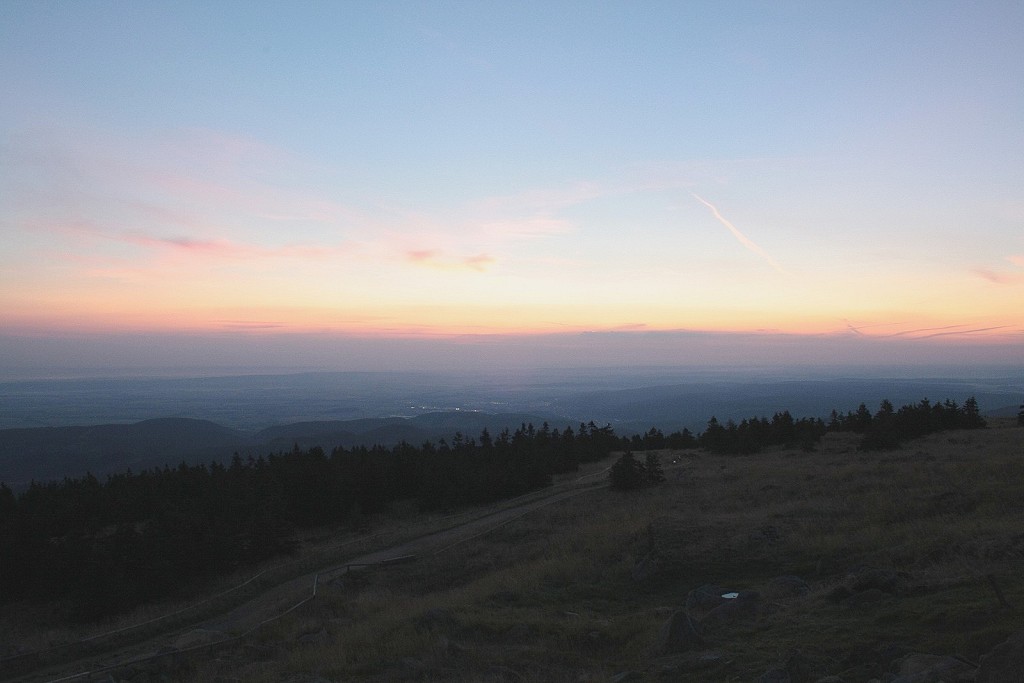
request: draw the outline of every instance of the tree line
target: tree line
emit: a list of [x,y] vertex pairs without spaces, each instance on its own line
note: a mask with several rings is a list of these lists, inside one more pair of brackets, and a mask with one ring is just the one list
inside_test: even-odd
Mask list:
[[[651,486],[664,480],[661,464],[654,451],[666,449],[679,450],[702,448],[716,454],[751,454],[773,447],[796,448],[812,451],[827,432],[853,432],[861,435],[859,450],[879,450],[899,447],[904,441],[935,432],[954,429],[975,429],[987,426],[974,397],[969,397],[962,406],[950,400],[934,404],[927,399],[895,409],[890,401],[883,400],[878,411],[873,414],[863,402],[857,410],[842,414],[833,409],[828,423],[819,418],[795,418],[787,411],[777,412],[770,418],[754,417],[736,422],[729,419],[723,424],[713,415],[702,432],[695,436],[686,429],[666,435],[654,427],[644,434],[621,439],[622,454],[611,468],[609,477],[610,485],[615,489],[626,490]],[[1018,424],[1024,427],[1024,404],[1018,416]],[[633,451],[646,452],[644,461],[634,457]]]
[[74,616],[94,619],[140,603],[179,593],[212,577],[295,549],[295,532],[299,529],[342,523],[360,524],[365,515],[381,512],[397,501],[412,501],[423,511],[444,510],[511,497],[548,485],[554,474],[574,471],[580,464],[603,458],[620,443],[610,426],[600,427],[590,423],[562,430],[527,425],[492,437],[486,429],[475,439],[457,433],[452,440],[414,446],[335,448],[329,455],[319,447],[245,459],[236,455],[228,464],[212,463],[113,475],[102,482],[92,475],[33,485],[16,497],[6,485],[0,488],[0,602],[37,598],[58,598],[70,605]]
[[[22,599],[62,598],[80,618],[94,618],[200,586],[208,579],[262,560],[295,551],[296,530],[343,523],[359,526],[365,516],[386,511],[396,502],[409,501],[423,511],[441,511],[508,498],[549,485],[553,475],[575,471],[581,463],[597,461],[618,450],[625,453],[610,469],[611,485],[624,489],[654,485],[664,478],[656,450],[702,448],[717,454],[755,453],[771,446],[813,450],[824,434],[833,430],[859,433],[863,449],[898,447],[902,441],[939,430],[985,427],[973,396],[961,406],[949,400],[932,405],[927,399],[896,409],[886,400],[874,414],[865,405],[844,414],[833,411],[828,422],[817,418],[794,418],[789,412],[722,423],[712,416],[703,432],[696,435],[685,429],[666,435],[655,427],[640,435],[618,437],[610,425],[580,424],[577,429],[527,425],[493,436],[486,430],[473,439],[458,433],[448,442],[333,449],[329,454],[319,447],[245,459],[236,455],[228,464],[188,465],[112,475],[102,482],[92,475],[33,485],[18,495],[0,483],[0,604]],[[647,451],[643,459],[634,458],[632,451]]]
[[[704,431],[696,435],[685,429],[666,435],[654,427],[645,434],[621,439],[622,450],[641,451],[700,448],[716,454],[751,454],[773,447],[800,448],[812,451],[827,432],[853,432],[861,435],[860,450],[875,450],[900,447],[903,442],[935,432],[954,429],[973,429],[986,427],[975,397],[970,397],[961,405],[949,400],[933,404],[926,398],[915,404],[907,404],[896,410],[890,400],[883,400],[874,414],[862,402],[856,410],[844,414],[833,410],[828,421],[817,418],[794,418],[789,411],[776,412],[772,417],[753,417],[736,422],[730,419],[723,423],[713,416],[708,420]],[[1024,426],[1024,405],[1018,422]]]

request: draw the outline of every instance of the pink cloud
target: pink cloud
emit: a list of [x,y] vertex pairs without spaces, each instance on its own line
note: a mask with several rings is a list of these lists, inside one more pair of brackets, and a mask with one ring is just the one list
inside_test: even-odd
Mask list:
[[497,260],[488,254],[482,253],[459,259],[446,258],[435,250],[409,250],[405,254],[409,261],[418,265],[447,270],[458,270],[462,269],[483,272]]
[[[75,221],[33,222],[26,225],[31,229],[82,238],[100,239],[125,244],[129,244],[153,250],[175,252],[198,256],[229,259],[276,258],[293,258],[316,259],[330,258],[351,253],[352,247],[348,244],[292,244],[270,247],[224,239],[201,239],[186,234],[169,236],[155,236],[139,231],[114,231],[87,220]],[[93,271],[101,272],[102,268]]]
[[1007,257],[1007,260],[1017,266],[1024,267],[1024,255],[1012,255]]
[[486,270],[491,265],[495,262],[494,258],[486,254],[479,254],[463,260],[463,264],[467,267],[475,270],[482,271]]
[[976,268],[973,272],[980,277],[995,284],[1006,285],[1012,285],[1024,283],[1024,274],[1012,273],[1003,273],[984,268]]
[[272,247],[266,247],[252,244],[240,243],[222,239],[206,240],[186,236],[156,237],[140,234],[127,234],[113,238],[147,247],[170,249],[197,255],[227,258],[326,258],[348,252],[346,245],[311,245],[295,244]]
[[431,250],[414,250],[407,252],[407,257],[412,261],[416,263],[420,263],[432,261],[435,255],[435,252]]

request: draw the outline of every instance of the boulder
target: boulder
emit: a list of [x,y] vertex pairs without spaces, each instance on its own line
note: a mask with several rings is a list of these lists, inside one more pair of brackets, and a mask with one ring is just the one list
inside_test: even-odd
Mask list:
[[663,624],[654,648],[656,653],[663,654],[682,652],[700,648],[703,644],[698,624],[683,609],[673,613],[671,617]]

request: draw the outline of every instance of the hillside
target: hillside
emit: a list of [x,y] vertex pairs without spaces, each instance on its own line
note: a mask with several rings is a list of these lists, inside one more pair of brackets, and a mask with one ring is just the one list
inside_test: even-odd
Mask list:
[[[162,657],[111,673],[113,679],[274,682],[439,680],[464,681],[737,681],[866,682],[919,672],[912,680],[1009,681],[1012,674],[990,675],[998,660],[992,650],[1021,628],[1024,584],[1018,568],[1024,557],[1024,467],[1024,430],[1006,419],[981,430],[936,433],[891,451],[858,452],[854,433],[829,433],[814,452],[778,449],[753,455],[714,455],[702,450],[661,453],[668,480],[641,491],[582,490],[580,495],[505,518],[455,544],[441,535],[423,536],[414,562],[324,574],[312,600],[307,584],[273,609],[278,618],[237,641],[174,655],[187,646],[220,640],[249,630],[213,619],[178,638]],[[349,557],[372,551],[385,558],[396,533],[414,534],[407,511],[368,519],[370,534],[356,538],[343,529],[310,535],[296,561],[310,563],[330,547],[335,568],[347,542],[362,539]],[[32,618],[3,626],[6,639],[32,644]],[[40,615],[39,627],[50,641],[62,639]],[[589,469],[600,479],[608,460]],[[465,514],[484,518],[489,508]]]
[[234,453],[256,457],[292,450],[297,444],[302,449],[318,446],[328,451],[336,447],[392,446],[404,441],[417,446],[425,441],[451,440],[457,432],[475,439],[485,428],[496,434],[506,428],[513,430],[524,423],[543,424],[545,417],[523,413],[492,414],[473,411],[430,412],[410,418],[365,418],[350,420],[309,421],[273,426],[251,434],[228,428],[210,421],[185,418],[150,419],[131,424],[3,429],[0,433],[0,481],[15,490],[25,489],[31,481],[43,482],[92,474],[101,479],[107,475],[176,465],[181,462],[192,465],[229,461]]
[[233,451],[245,450],[254,443],[247,435],[209,421],[184,418],[162,418],[141,421],[133,424],[108,424],[85,426],[26,428],[0,430],[0,480],[15,489],[22,488],[32,480],[39,481],[61,480],[66,476],[81,476],[88,472],[100,477],[129,469],[138,470],[176,464],[184,459],[192,463],[228,459]]
[[[1024,488],[1024,429],[1006,423],[987,430],[936,434],[894,452],[858,453],[849,434],[829,434],[816,453],[785,451],[749,456],[713,456],[703,452],[663,453],[669,477],[662,486],[626,494],[604,490],[526,515],[474,541],[421,557],[416,563],[345,576],[324,586],[310,607],[268,628],[257,640],[211,661],[195,662],[188,673],[203,681],[225,676],[254,681],[428,680],[575,681],[643,680],[752,681],[776,668],[788,673],[772,680],[817,681],[830,675],[851,683],[934,666],[947,666],[944,680],[972,680],[983,657],[1023,624],[1024,580],[1017,569],[1024,556],[1024,505],[1019,494]],[[674,613],[691,616],[696,630],[665,631]],[[266,662],[247,661],[251,652],[261,652]],[[732,602],[718,596],[732,591],[742,596]]]

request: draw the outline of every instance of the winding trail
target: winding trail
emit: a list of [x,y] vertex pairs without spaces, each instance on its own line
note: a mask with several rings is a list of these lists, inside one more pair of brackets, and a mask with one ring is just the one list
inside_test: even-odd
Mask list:
[[[263,589],[257,594],[214,615],[209,614],[191,621],[169,620],[166,627],[152,631],[153,624],[187,610],[180,610],[137,625],[150,627],[132,641],[129,627],[67,645],[0,660],[0,681],[7,683],[55,683],[106,680],[111,671],[149,664],[158,659],[202,650],[213,651],[219,647],[237,643],[260,628],[315,598],[318,584],[346,572],[416,556],[437,555],[482,536],[534,511],[574,497],[605,488],[608,484],[587,482],[607,473],[602,470],[478,510],[456,516],[469,518],[450,526],[380,549],[330,563]],[[91,652],[80,656],[72,654],[75,647],[87,646]],[[68,654],[63,658],[53,654],[65,648]]]

